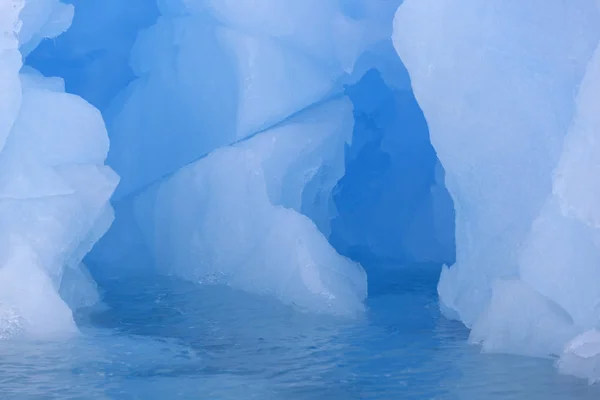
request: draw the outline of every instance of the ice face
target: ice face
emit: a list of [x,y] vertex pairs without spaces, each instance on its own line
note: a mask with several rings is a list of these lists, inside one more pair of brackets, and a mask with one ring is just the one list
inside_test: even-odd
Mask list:
[[[111,149],[108,162],[123,179],[115,196],[116,200],[170,173],[219,147],[224,146],[267,128],[308,106],[342,90],[342,86],[362,52],[379,42],[389,40],[393,13],[400,1],[375,3],[339,1],[311,2],[291,1],[284,3],[262,0],[258,2],[164,1],[140,0],[130,1],[73,1],[77,10],[72,28],[52,43],[45,42],[27,58],[30,63],[51,75],[70,76],[66,83],[69,90],[82,96],[101,109],[106,120],[111,138]],[[363,62],[362,69],[371,63]]]
[[[473,327],[472,338],[489,350],[541,355],[560,354],[567,341],[576,335],[597,326],[600,293],[593,283],[598,275],[597,189],[593,177],[597,166],[596,137],[600,129],[598,115],[600,14],[596,2],[515,4],[504,2],[405,1],[396,14],[394,42],[411,75],[414,91],[430,126],[432,141],[447,172],[446,182],[456,204],[457,221],[457,263],[442,273],[439,285],[440,298],[447,313]],[[576,365],[577,352],[571,346],[566,348],[561,369],[583,375]]]
[[[61,79],[46,79],[33,69],[21,68],[21,54],[37,41],[60,33],[69,25],[72,8],[52,1],[26,3],[10,1],[2,4],[2,46],[0,50],[0,84],[2,88],[0,166],[0,272],[0,338],[14,335],[53,336],[76,331],[71,310],[61,295],[71,298],[70,305],[74,307],[83,304],[81,299],[96,299],[93,281],[84,273],[83,258],[93,244],[109,227],[112,217],[109,199],[119,180],[111,169],[103,165],[108,149],[108,136],[100,113],[81,98],[65,93]],[[87,284],[87,290],[80,288]]]
[[[27,58],[33,65],[63,76],[76,93],[92,98],[104,113],[111,139],[108,162],[123,178],[114,198],[117,221],[87,259],[95,265],[153,265],[160,271],[207,282],[206,276],[227,275],[220,281],[250,291],[273,294],[285,302],[305,309],[355,313],[366,293],[363,270],[335,251],[354,256],[348,249],[357,244],[342,232],[366,207],[341,212],[341,207],[351,202],[355,193],[338,185],[349,165],[364,162],[346,157],[345,151],[362,133],[353,128],[354,112],[364,113],[378,124],[377,131],[386,135],[375,152],[393,154],[393,164],[376,171],[381,189],[364,193],[365,204],[376,204],[391,191],[399,197],[379,204],[377,217],[370,223],[368,236],[359,240],[363,248],[376,241],[381,246],[376,257],[406,262],[453,258],[452,205],[443,185],[439,186],[440,166],[430,145],[421,113],[410,94],[405,73],[390,43],[392,16],[399,2],[372,3],[360,1],[288,2],[283,9],[279,2],[266,1],[247,3],[158,1],[158,16],[153,14],[151,2],[138,1],[138,8],[115,2],[74,2],[77,10],[72,28],[52,45],[42,46]],[[367,70],[392,60],[382,75],[383,104],[387,101],[388,86],[393,86],[399,110],[406,101],[412,106],[402,111],[403,119],[418,122],[406,144],[393,139],[402,122],[385,120],[390,109],[356,110],[361,94],[344,100],[343,113],[333,106],[353,87],[369,88],[360,79]],[[223,184],[207,179],[226,165],[222,158],[232,161],[241,154],[239,146],[251,146],[251,154],[260,154],[266,189],[224,183],[229,179],[247,180],[258,186],[262,180],[242,179],[243,163],[219,178]],[[276,291],[284,279],[271,272],[274,280],[260,288],[258,277],[274,269],[277,264],[282,271],[305,271],[289,281],[300,288],[284,295]],[[287,248],[289,267],[282,258],[268,259],[266,243]],[[118,26],[127,39],[116,46],[112,13],[128,23]],[[75,59],[81,64],[89,83],[65,67],[60,64]],[[236,226],[243,231],[280,232],[260,240],[248,233],[237,236],[229,231]],[[110,75],[93,67],[98,64],[110,66],[121,78],[103,83]],[[288,232],[304,238],[308,250],[298,251]],[[319,304],[310,293],[328,293],[336,299]],[[406,248],[397,250],[394,227],[405,236]],[[98,12],[97,26],[81,20],[77,15],[90,15]],[[322,289],[309,288],[307,278],[318,275]],[[333,276],[344,270],[351,277],[333,285]],[[254,213],[242,199],[259,196]],[[249,246],[253,249],[253,261],[240,268]],[[91,44],[79,39],[92,34],[104,37]],[[118,60],[130,51],[130,71]],[[310,255],[305,260],[315,272],[300,266],[301,253]],[[432,217],[433,209],[446,219],[447,225]],[[421,172],[411,181],[406,179],[414,168]],[[221,232],[223,240],[214,242],[211,235]],[[410,211],[393,212],[407,203]],[[203,214],[220,216],[208,222]],[[408,153],[415,153],[414,159],[403,160]],[[422,164],[410,161],[424,155]],[[100,93],[95,87],[113,86]],[[158,190],[161,201],[151,200]],[[415,211],[417,218],[405,217]],[[350,151],[360,152],[361,144]]]
[[149,246],[154,249],[157,268],[196,282],[223,283],[252,292],[275,296],[283,302],[305,310],[352,314],[362,310],[362,301],[366,296],[366,275],[360,266],[337,254],[311,220],[298,211],[308,206],[307,216],[319,211],[311,207],[311,199],[303,199],[302,192],[321,168],[334,167],[342,161],[343,140],[351,131],[352,125],[347,124],[352,105],[346,100],[337,100],[301,115],[278,128],[271,129],[237,145],[217,150],[206,157],[186,167],[137,196],[134,207],[137,220]]

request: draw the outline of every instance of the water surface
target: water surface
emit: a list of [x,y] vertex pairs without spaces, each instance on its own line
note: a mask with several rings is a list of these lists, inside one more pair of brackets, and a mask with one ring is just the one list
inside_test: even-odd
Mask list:
[[353,320],[305,314],[269,299],[218,286],[202,286],[171,278],[151,276],[122,276],[118,278],[99,278],[104,294],[105,307],[79,312],[77,318],[83,333],[75,339],[59,342],[4,342],[0,344],[0,391],[2,399],[291,399],[457,399],[596,400],[600,398],[600,388],[556,373],[552,360],[481,354],[479,348],[467,344],[468,331],[459,323],[440,317],[435,289],[438,268],[404,268],[398,273],[372,282],[368,310],[363,318]]

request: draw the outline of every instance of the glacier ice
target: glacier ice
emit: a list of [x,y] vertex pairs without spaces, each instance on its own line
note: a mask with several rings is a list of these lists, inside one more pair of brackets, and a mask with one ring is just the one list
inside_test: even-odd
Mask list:
[[[287,2],[285,10],[277,11],[280,3],[266,1],[253,4],[253,12],[244,9],[246,3],[210,2],[172,2],[159,2],[160,16],[148,27],[134,20],[130,29],[140,31],[131,48],[131,67],[136,76],[103,110],[111,139],[111,150],[107,161],[123,178],[114,198],[117,217],[112,229],[88,258],[96,264],[154,264],[161,271],[166,263],[157,255],[166,252],[190,252],[193,248],[148,238],[149,215],[159,209],[167,214],[172,211],[151,203],[141,217],[139,202],[160,181],[161,191],[175,190],[182,198],[188,190],[192,198],[198,194],[188,186],[173,187],[173,182],[192,166],[207,168],[206,158],[215,159],[214,151],[232,146],[261,146],[268,132],[283,136],[278,129],[299,118],[308,118],[320,107],[325,107],[348,91],[347,87],[358,85],[362,74],[386,58],[396,61],[383,72],[384,86],[393,85],[409,94],[405,73],[390,43],[392,16],[399,2],[375,4],[364,2],[347,2],[342,8],[336,1],[318,2],[322,15],[311,16],[317,3]],[[337,185],[348,163],[355,163],[343,155],[345,143],[358,137],[357,131],[349,127],[336,132],[330,144],[311,154],[310,169],[296,160],[292,165],[282,164],[272,148],[269,164],[277,165],[265,171],[267,179],[277,179],[279,173],[295,176],[296,184],[287,183],[282,187],[267,185],[271,204],[286,207],[310,218],[324,237],[339,236],[335,249],[349,256],[347,237],[339,234],[346,226],[340,223],[335,233],[332,219],[340,214],[339,205],[354,195]],[[419,218],[414,218],[411,229],[420,233],[419,239],[407,245],[414,252],[427,252],[429,237],[436,235],[442,243],[444,261],[453,256],[453,231],[435,228],[428,211],[436,206],[452,226],[453,211],[449,195],[435,181],[440,169],[430,145],[420,112],[413,99],[412,107],[402,111],[405,118],[419,120],[421,125],[414,138],[421,146],[417,149],[395,143],[394,137],[402,122],[385,120],[386,109],[373,111],[369,118],[383,121],[378,130],[387,134],[379,153],[392,153],[401,173],[409,176],[413,164],[403,156],[410,153],[426,155],[422,170],[430,179],[414,185],[399,188],[400,202],[409,203],[424,199],[426,205],[419,210],[427,228],[420,231]],[[368,246],[370,241],[387,242],[380,255],[397,261],[398,251],[389,232],[377,228],[378,224],[404,225],[397,214],[389,218],[390,209],[400,209],[393,199],[379,207],[381,214],[371,222],[371,234],[361,245]],[[84,54],[96,52],[73,42],[90,29],[87,24],[78,24],[76,13],[75,22],[63,43],[59,37],[56,51],[46,47],[28,58],[35,64],[48,64],[44,59],[73,57],[71,47],[81,48]],[[210,271],[203,253],[190,258],[204,267],[193,266],[190,260],[178,268],[179,275],[190,277]],[[379,179],[384,191],[397,176],[382,171]],[[216,187],[210,193],[226,203],[228,194]],[[387,194],[377,191],[365,196],[367,201],[376,201]],[[215,222],[203,226],[197,220],[195,229],[218,230]],[[94,92],[80,85],[74,89],[84,97]],[[310,139],[313,125],[304,124],[304,136]],[[178,207],[169,220],[186,216]],[[230,270],[234,265],[215,265],[219,272]],[[363,281],[353,296],[364,297]],[[422,259],[439,259],[440,254],[423,254]],[[336,220],[355,218],[355,210]],[[212,56],[207,59],[197,52],[198,47]],[[353,120],[352,111],[347,111],[343,119]],[[273,190],[281,191],[281,199],[273,198]],[[410,96],[400,93],[401,101],[411,101]],[[315,21],[311,26],[303,22],[310,16]],[[97,7],[85,2],[76,7]],[[109,58],[104,48],[101,57]],[[392,76],[397,69],[401,77]],[[291,157],[287,152],[278,157]]]
[[105,113],[107,106],[120,91],[136,77],[129,62],[132,48],[139,31],[153,24],[159,16],[156,2],[151,0],[130,0],[126,2],[115,0],[99,0],[77,1],[70,0],[75,10],[72,23],[68,30],[59,36],[42,42],[26,57],[26,64],[40,70],[47,76],[58,76],[67,77],[65,84],[67,92],[77,94]]
[[484,349],[542,356],[553,354],[561,356],[560,367],[562,371],[593,379],[596,358],[580,350],[597,344],[596,335],[584,333],[598,326],[600,293],[596,284],[599,262],[597,189],[594,178],[597,167],[597,136],[600,129],[600,10],[596,1],[515,3],[498,1],[423,1],[407,0],[398,10],[395,21],[394,43],[410,73],[416,97],[429,123],[432,141],[446,170],[446,184],[456,204],[457,263],[443,271],[438,288],[446,315],[460,319],[472,328],[471,339],[483,343]]
[[[453,263],[454,257],[454,215],[452,201],[444,185],[444,173],[429,140],[427,125],[411,91],[389,85],[385,81],[384,74],[371,69],[354,85],[347,89],[347,94],[353,103],[355,126],[352,142],[346,152],[346,169],[343,177],[339,180],[334,193],[337,215],[333,217],[330,241],[339,251],[360,261],[366,266],[383,263],[391,264],[439,262]],[[402,65],[397,65],[395,71],[400,76],[405,73]]]
[[[210,1],[138,1],[131,3],[74,0],[75,12],[72,28],[51,42],[44,42],[27,56],[27,63],[48,75],[64,76],[66,88],[97,106],[104,116],[111,141],[107,162],[122,178],[113,199],[117,218],[109,231],[86,258],[94,268],[152,266],[162,273],[173,273],[192,280],[223,282],[249,291],[272,294],[286,302],[304,309],[351,313],[361,309],[366,293],[366,278],[361,266],[336,252],[347,245],[344,238],[335,249],[329,244],[340,196],[333,197],[350,161],[344,154],[358,134],[353,127],[353,104],[345,96],[348,87],[358,84],[364,72],[391,59],[396,63],[381,70],[385,83],[410,93],[405,73],[391,45],[392,19],[399,1],[375,3],[361,1],[287,2],[262,1],[250,3]],[[428,143],[426,128],[421,127],[417,135],[428,158],[423,169],[430,179],[420,186],[405,186],[404,203],[431,197],[430,190],[439,174],[436,157]],[[371,240],[388,240],[386,256],[395,251],[387,233],[375,228],[383,220],[392,227],[395,219],[381,216],[371,224]],[[393,136],[400,123],[385,123],[378,129],[387,135],[380,152],[394,152]],[[413,243],[423,251],[435,229],[428,220],[422,244]],[[405,118],[423,119],[414,103]],[[442,235],[445,246],[452,248],[453,234],[447,230]],[[447,194],[441,209],[451,217],[452,207]],[[370,119],[385,119],[384,112],[374,112]],[[382,186],[394,179],[382,173]],[[282,251],[271,254],[267,249],[281,247]],[[371,198],[386,196],[378,190]],[[337,219],[355,218],[352,213]],[[398,67],[402,76],[393,76]],[[415,219],[412,230],[419,229]],[[396,205],[389,201],[388,210]]]
[[600,12],[597,1],[516,3],[497,0],[387,0],[130,0],[4,0],[0,2],[0,238],[0,338],[21,333],[44,335],[76,331],[71,311],[100,301],[92,272],[130,268],[151,269],[201,283],[217,283],[272,297],[303,310],[345,314],[361,313],[368,283],[392,273],[381,264],[445,263],[438,287],[443,313],[471,327],[471,340],[486,350],[559,357],[558,370],[596,381],[600,290],[595,283],[600,260],[598,195],[594,180],[598,166],[600,118]]
[[585,332],[577,336],[567,343],[561,356],[557,363],[559,371],[563,373],[576,376],[580,378],[586,379],[591,383],[597,383],[600,379],[598,372],[600,365],[600,332],[595,329]]
[[[236,145],[216,150],[206,157],[179,170],[174,175],[147,189],[136,198],[134,207],[139,224],[148,244],[154,251],[158,268],[194,281],[223,283],[257,293],[273,295],[285,303],[313,311],[327,311],[344,314],[359,312],[366,294],[366,275],[360,266],[337,254],[311,220],[299,212],[305,204],[303,190],[323,165],[335,166],[336,160],[341,161],[344,139],[353,127],[348,124],[351,106],[348,100],[332,101],[281,126],[264,132]],[[306,210],[307,215],[319,210]]]
[[219,147],[224,146],[265,129],[308,106],[342,90],[355,61],[365,49],[391,36],[391,19],[399,0],[374,4],[362,1],[353,6],[348,1],[343,9],[337,0],[281,3],[276,1],[243,2],[213,1],[164,1],[138,0],[130,2],[92,0],[73,2],[77,10],[72,28],[52,43],[45,43],[27,57],[31,64],[51,74],[72,77],[66,81],[68,87],[100,108],[106,120],[112,141],[108,162],[122,178],[115,196],[117,200],[170,173]]
[[[320,193],[321,216],[309,215],[338,251],[366,262],[411,262],[414,257],[424,262],[453,260],[453,207],[444,185],[440,166],[430,144],[422,115],[411,94],[407,75],[391,44],[391,19],[399,2],[372,3],[360,1],[288,2],[284,11],[278,2],[263,2],[254,13],[244,9],[246,2],[233,7],[228,2],[165,2],[159,4],[160,16],[155,15],[152,1],[140,0],[127,5],[114,0],[109,2],[74,2],[78,11],[71,29],[51,43],[43,43],[27,60],[48,74],[67,76],[66,86],[102,109],[112,141],[108,162],[122,178],[114,199],[118,202],[137,191],[220,147],[245,139],[300,112],[305,108],[346,92],[352,97],[355,117],[364,121],[356,125],[349,151],[345,164],[354,171],[335,187],[333,204],[324,196],[330,189],[322,189],[317,176],[305,190]],[[380,182],[373,191],[362,190],[364,179]],[[303,22],[317,6],[321,10],[310,25]],[[380,157],[385,163],[375,172],[371,157]],[[370,76],[375,76],[373,66],[379,71],[382,81],[375,85]],[[118,44],[114,28],[115,14],[119,14]],[[85,17],[93,13],[98,16],[93,24],[86,23]],[[394,235],[403,235],[403,245],[397,246]],[[123,58],[131,52],[131,65],[124,65]],[[198,52],[198,47],[211,56],[208,60]],[[367,208],[375,210],[375,215],[366,215]],[[397,114],[398,118],[391,120],[386,115]],[[437,210],[432,221],[432,208]],[[320,176],[330,173],[323,169]]]
[[[43,38],[55,36],[68,28],[72,15],[72,7],[53,1],[31,2],[9,1],[2,3],[2,40],[0,48],[0,84],[3,88],[0,115],[0,246],[0,337],[6,337],[17,333],[36,336],[59,335],[76,331],[71,308],[82,304],[82,299],[95,299],[95,287],[81,262],[92,244],[108,229],[112,216],[109,200],[119,179],[104,163],[108,150],[108,137],[100,112],[77,96],[65,93],[61,79],[48,79],[30,68],[22,68],[22,56]],[[86,284],[89,292],[81,292],[79,286]],[[72,299],[68,305],[61,295]]]

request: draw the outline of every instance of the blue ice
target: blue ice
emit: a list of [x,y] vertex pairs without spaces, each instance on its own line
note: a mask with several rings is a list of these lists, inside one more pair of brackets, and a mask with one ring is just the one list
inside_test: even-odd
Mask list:
[[597,1],[515,3],[465,0],[0,0],[0,363],[0,391],[14,397],[165,398],[502,398],[597,398],[600,361],[600,290],[598,284],[600,210],[595,177],[600,170],[600,6]]

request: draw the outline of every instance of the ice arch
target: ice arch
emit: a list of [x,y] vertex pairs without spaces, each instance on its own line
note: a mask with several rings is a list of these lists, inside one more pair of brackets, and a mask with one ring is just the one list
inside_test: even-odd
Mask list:
[[[302,0],[134,0],[70,0],[68,5],[54,1],[6,0],[0,7],[0,81],[3,91],[0,102],[0,337],[22,332],[38,335],[75,331],[71,309],[97,301],[94,284],[82,260],[95,269],[151,268],[202,283],[220,283],[267,295],[307,311],[360,314],[369,279],[390,273],[382,264],[429,262],[456,264],[443,270],[438,289],[445,314],[472,327],[471,338],[487,350],[546,356],[560,354],[560,369],[594,380],[598,356],[598,232],[597,192],[594,179],[597,163],[600,15],[597,1],[566,2],[434,1]],[[390,43],[393,28],[394,46],[406,64],[412,82]]]
[[[367,290],[367,275],[358,260],[374,275],[380,263],[452,262],[454,257],[453,206],[443,182],[444,173],[429,140],[426,124],[411,92],[408,77],[391,44],[392,20],[400,1],[375,2],[359,0],[264,1],[110,0],[14,1],[6,3],[11,12],[2,26],[11,40],[2,46],[2,84],[12,89],[0,114],[8,139],[0,155],[5,166],[6,203],[14,207],[1,211],[7,227],[0,234],[11,236],[2,269],[16,288],[34,274],[23,268],[7,268],[28,256],[43,288],[33,298],[3,289],[2,322],[27,330],[27,323],[47,329],[45,318],[50,317],[59,331],[73,331],[71,309],[95,302],[94,282],[81,262],[84,255],[92,270],[146,268],[204,283],[223,283],[245,290],[270,295],[304,310],[348,314],[360,313]],[[27,105],[29,89],[42,91],[46,102]],[[23,173],[14,166],[32,158]],[[62,320],[44,312],[47,308],[61,313]],[[32,298],[44,307],[31,306]],[[27,315],[27,306],[38,314]]]

